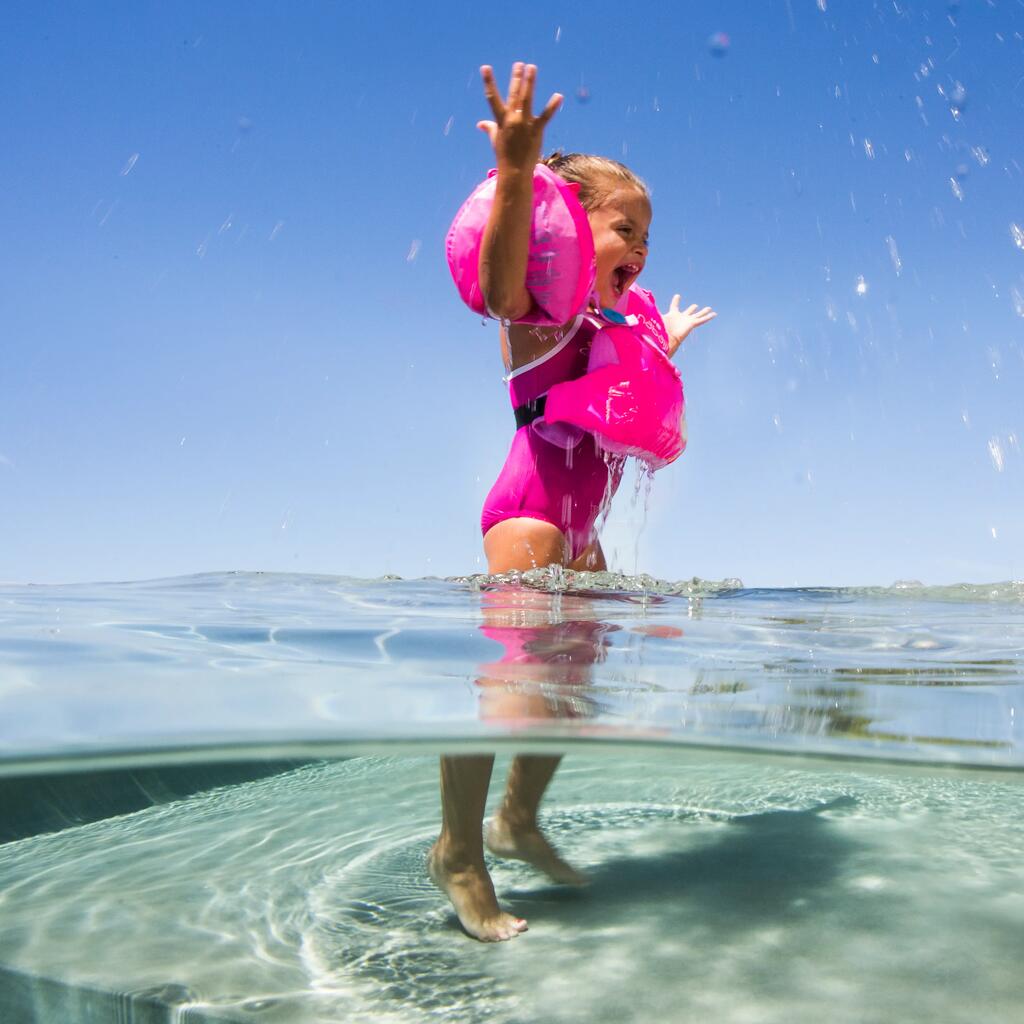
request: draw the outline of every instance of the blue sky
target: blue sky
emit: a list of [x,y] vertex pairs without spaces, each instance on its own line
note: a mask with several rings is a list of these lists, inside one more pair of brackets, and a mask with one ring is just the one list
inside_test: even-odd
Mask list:
[[[443,234],[461,200],[490,165],[477,67],[525,58],[540,64],[540,91],[568,94],[549,131],[549,144],[623,158],[652,185],[652,251],[644,282],[666,303],[673,292],[718,309],[720,318],[691,337],[679,359],[687,389],[690,449],[656,478],[646,514],[623,487],[605,536],[613,567],[671,578],[740,576],[748,585],[985,581],[1024,577],[1024,234],[1024,72],[1024,7],[1019,0],[854,4],[823,0],[738,3],[521,3],[510,9],[465,4],[213,3],[9,4],[0,50],[0,108],[6,136],[0,170],[0,513],[0,580],[36,582],[135,578],[232,569],[415,576],[480,570],[479,507],[506,453],[512,430],[495,332],[459,305],[442,257]],[[724,58],[710,53],[707,38],[720,30],[731,38]]]

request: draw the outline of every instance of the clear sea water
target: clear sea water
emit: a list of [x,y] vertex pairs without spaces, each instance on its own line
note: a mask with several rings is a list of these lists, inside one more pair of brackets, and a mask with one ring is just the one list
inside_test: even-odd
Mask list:
[[[721,1022],[1012,1021],[1024,1018],[1020,953],[1024,931],[1024,583],[931,588],[911,583],[860,589],[747,590],[737,581],[668,583],[646,577],[535,573],[526,579],[366,580],[263,574],[213,574],[145,583],[0,587],[0,943],[0,1020],[440,1021],[642,1021],[704,1017]],[[492,804],[512,751],[566,752],[545,804],[543,823],[564,854],[592,877],[585,890],[559,889],[519,864],[493,863],[499,899],[531,922],[528,934],[491,947],[466,939],[422,865],[439,823],[436,754],[472,750],[498,753]]]

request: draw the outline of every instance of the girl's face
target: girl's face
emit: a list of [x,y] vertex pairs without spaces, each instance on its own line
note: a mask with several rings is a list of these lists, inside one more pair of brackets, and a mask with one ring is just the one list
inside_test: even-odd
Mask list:
[[648,233],[652,214],[648,199],[634,187],[623,185],[615,190],[605,203],[587,214],[594,239],[596,259],[596,286],[602,307],[614,308],[643,269],[648,253]]

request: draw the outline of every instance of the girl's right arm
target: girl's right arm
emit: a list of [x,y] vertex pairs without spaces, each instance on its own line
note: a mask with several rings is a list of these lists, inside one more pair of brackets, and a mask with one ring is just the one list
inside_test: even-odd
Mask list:
[[494,316],[512,321],[526,317],[534,303],[525,286],[533,200],[533,172],[540,159],[544,129],[564,98],[556,92],[539,116],[532,115],[533,90],[536,77],[536,65],[513,64],[507,99],[503,101],[490,66],[481,67],[485,95],[496,120],[478,122],[478,127],[487,132],[496,152],[498,168],[495,199],[483,237],[480,256],[479,277],[486,307]]

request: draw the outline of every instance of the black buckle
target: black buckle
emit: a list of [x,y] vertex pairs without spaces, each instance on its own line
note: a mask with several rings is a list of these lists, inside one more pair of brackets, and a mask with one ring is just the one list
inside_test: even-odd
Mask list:
[[546,403],[546,394],[519,406],[514,409],[514,413],[517,429],[519,429],[530,424],[535,420],[543,416]]

